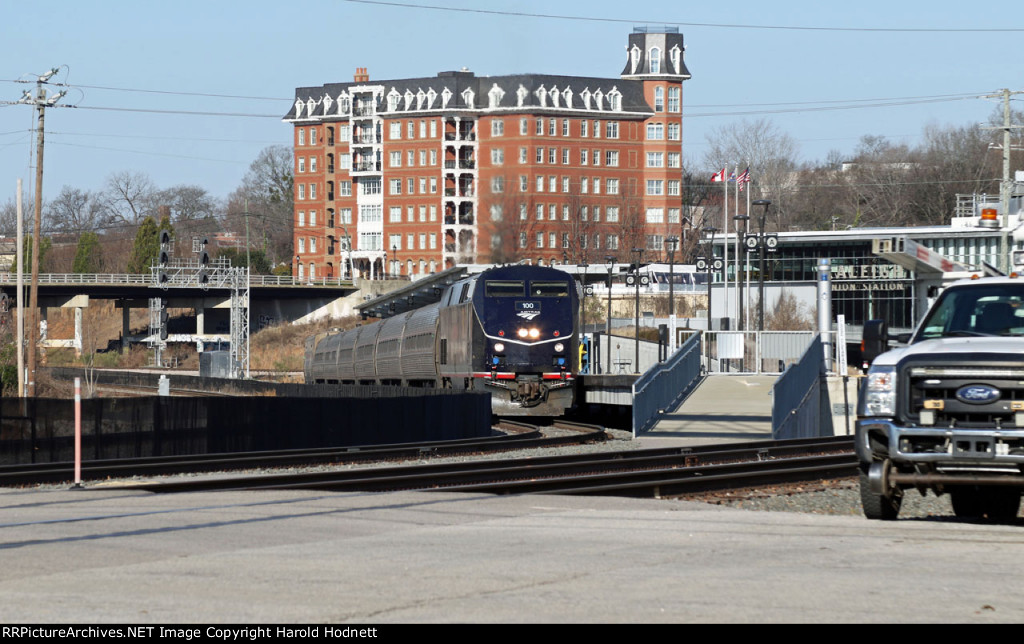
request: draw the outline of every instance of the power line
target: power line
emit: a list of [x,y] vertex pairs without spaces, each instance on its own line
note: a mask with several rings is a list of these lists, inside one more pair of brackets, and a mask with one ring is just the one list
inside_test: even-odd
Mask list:
[[1024,32],[1024,28],[904,28],[882,27],[823,27],[784,25],[764,25],[733,23],[709,23],[663,20],[649,20],[566,15],[470,8],[464,8],[396,2],[388,2],[380,0],[341,0],[352,3],[412,9],[421,9],[461,13],[470,13],[502,16],[626,24],[654,24],[671,26],[734,29],[842,32],[924,33],[977,33]]

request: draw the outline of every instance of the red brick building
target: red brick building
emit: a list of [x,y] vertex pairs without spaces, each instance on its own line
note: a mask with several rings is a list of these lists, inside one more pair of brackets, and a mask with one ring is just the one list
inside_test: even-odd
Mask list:
[[296,89],[296,103],[283,120],[294,125],[295,172],[294,275],[315,278],[348,276],[350,266],[358,276],[421,275],[462,263],[531,260],[547,264],[603,261],[608,254],[628,262],[632,248],[650,249],[649,259],[663,252],[664,237],[680,231],[682,142],[682,82],[691,77],[683,61],[683,35],[668,29],[659,33],[636,29],[629,37],[626,65],[618,79],[535,74],[479,77],[466,70],[440,73],[436,77],[375,81],[360,67],[351,82]]

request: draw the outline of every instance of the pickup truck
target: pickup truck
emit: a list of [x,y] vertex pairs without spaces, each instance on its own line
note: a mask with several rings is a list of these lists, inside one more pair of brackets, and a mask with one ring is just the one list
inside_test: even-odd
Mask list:
[[976,278],[957,281],[944,290],[911,335],[893,338],[907,345],[886,352],[890,339],[883,321],[872,321],[865,324],[862,354],[871,364],[859,398],[855,440],[860,469],[860,491],[864,514],[870,519],[893,520],[898,516],[905,490],[916,489],[921,493],[949,494],[955,516],[1002,522],[1015,520],[1019,511],[1024,480],[1024,278],[1010,277]]

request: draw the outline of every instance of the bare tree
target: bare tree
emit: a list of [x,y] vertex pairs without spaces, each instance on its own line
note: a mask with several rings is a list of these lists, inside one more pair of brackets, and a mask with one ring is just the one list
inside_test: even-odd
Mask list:
[[247,219],[252,237],[258,240],[269,258],[274,262],[287,260],[292,256],[293,204],[293,152],[288,146],[274,145],[263,149],[251,164],[240,187],[229,196],[225,217],[225,225],[237,232],[244,233]]
[[505,180],[503,191],[482,195],[481,206],[481,230],[489,242],[489,251],[490,261],[494,263],[514,263],[529,257],[529,245],[537,230],[537,220],[533,217],[534,199],[530,194],[513,190],[514,186]]
[[109,176],[103,194],[103,198],[106,206],[108,222],[112,224],[123,224],[138,225],[146,216],[156,216],[156,202],[157,190],[155,185],[145,173],[123,171]]
[[48,227],[58,232],[79,233],[87,231],[94,232],[102,226],[106,210],[103,200],[99,194],[65,185],[57,196],[46,205]]
[[709,147],[704,157],[705,165],[710,169],[718,170],[725,167],[731,170],[739,165],[740,171],[749,165],[752,182],[750,186],[752,199],[769,199],[773,202],[775,217],[772,227],[779,229],[788,211],[788,200],[794,188],[794,173],[797,168],[796,156],[797,145],[794,139],[780,130],[769,119],[760,119],[753,121],[743,121],[716,129],[707,136]]

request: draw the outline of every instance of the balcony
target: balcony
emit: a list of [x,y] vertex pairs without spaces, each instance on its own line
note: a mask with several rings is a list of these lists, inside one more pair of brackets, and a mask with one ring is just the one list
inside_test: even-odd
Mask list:
[[368,145],[381,144],[380,137],[379,137],[372,133],[366,134],[354,134],[352,137],[352,143],[356,145]]
[[353,172],[381,172],[381,163],[379,162],[369,161],[371,162],[355,162],[353,165]]

